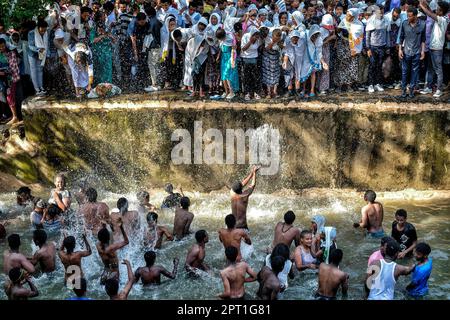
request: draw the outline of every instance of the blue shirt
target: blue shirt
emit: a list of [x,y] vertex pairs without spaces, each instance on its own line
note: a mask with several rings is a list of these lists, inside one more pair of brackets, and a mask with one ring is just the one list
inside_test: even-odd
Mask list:
[[428,257],[428,261],[422,265],[417,265],[415,269],[412,274],[412,282],[411,282],[414,287],[412,289],[408,289],[408,294],[413,297],[420,297],[426,295],[428,292],[428,283],[427,283],[432,271],[432,259]]
[[72,301],[77,300],[92,300],[91,298],[85,297],[71,297],[66,299],[67,300],[74,300]]

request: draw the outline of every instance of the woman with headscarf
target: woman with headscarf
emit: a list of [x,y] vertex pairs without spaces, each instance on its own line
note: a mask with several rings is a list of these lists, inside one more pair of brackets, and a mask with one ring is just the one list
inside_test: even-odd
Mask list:
[[209,23],[207,27],[207,30],[211,30],[215,33],[220,27],[221,29],[223,25],[221,23],[221,16],[217,13],[212,13],[209,19]]
[[[323,41],[322,52],[322,58],[325,63],[330,67],[331,48],[333,47],[334,42],[336,38],[335,33],[335,28],[333,16],[329,14],[325,14],[322,18],[320,26],[320,30]],[[327,70],[323,69],[319,75],[319,95],[325,95],[330,88],[330,76],[331,70]]]
[[273,98],[277,96],[277,88],[279,83],[281,70],[280,65],[280,53],[283,48],[282,37],[282,33],[281,29],[275,27],[270,30],[269,35],[266,37],[264,47],[263,53],[262,68],[262,80],[263,84],[267,86],[267,94],[268,98]]
[[219,90],[220,80],[220,66],[219,62],[220,54],[220,49],[215,35],[215,31],[211,28],[206,31],[206,40],[209,46],[207,63],[206,70],[206,84],[208,85],[209,93],[210,97],[215,93],[217,94]]
[[68,63],[71,70],[73,83],[75,88],[76,95],[78,98],[90,91],[93,81],[93,63],[91,50],[85,44],[80,42],[73,45],[65,48],[65,50],[68,56]]
[[285,47],[283,51],[283,61],[282,66],[283,70],[285,83],[288,88],[288,94],[291,96],[295,95],[294,87],[293,82],[295,78],[295,90],[298,91],[300,90],[300,85],[301,71],[306,47],[305,44],[305,33],[298,30],[294,30],[289,34],[287,42]]
[[258,10],[258,22],[260,26],[264,26],[268,28],[274,27],[273,26],[272,22],[269,21],[268,16],[269,13],[267,9],[263,8],[262,8]]
[[304,19],[304,16],[300,11],[296,11],[291,15],[294,27],[294,29],[301,31],[305,31],[306,29],[305,25],[303,23]]
[[233,32],[229,32],[223,29],[219,29],[216,33],[216,37],[220,42],[220,56],[221,60],[220,64],[221,68],[221,78],[225,91],[221,98],[231,99],[235,97],[235,92],[239,90],[239,78],[236,57],[237,42]]
[[169,15],[165,18],[164,25],[161,29],[161,45],[162,49],[161,64],[161,75],[165,84],[165,88],[167,89],[170,87],[174,88],[178,88],[182,75],[182,55],[179,47],[174,40],[172,32],[174,32],[177,25],[176,19],[173,15]]
[[312,244],[312,250],[315,254],[319,253],[321,247],[322,239],[322,234],[324,233],[326,220],[324,216],[320,215],[317,215],[312,218],[311,223],[311,229],[313,237]]
[[194,97],[198,92],[200,97],[204,97],[203,87],[206,68],[206,61],[208,57],[208,53],[209,49],[208,45],[204,37],[200,35],[196,35],[196,36],[188,41],[187,46],[185,52],[185,69],[190,73],[189,75],[185,74],[185,82],[188,75],[192,80],[192,84],[193,88],[191,96]]
[[353,8],[348,10],[346,17],[341,21],[338,27],[337,34],[336,52],[335,69],[334,82],[339,90],[345,87],[349,88],[358,81],[358,56],[362,50],[364,35],[364,27],[358,19],[359,13],[359,9]]
[[248,32],[253,28],[259,29],[260,25],[258,19],[257,20],[258,14],[258,10],[255,4],[251,4],[248,8],[247,11],[248,9],[243,26],[243,31],[244,33]]

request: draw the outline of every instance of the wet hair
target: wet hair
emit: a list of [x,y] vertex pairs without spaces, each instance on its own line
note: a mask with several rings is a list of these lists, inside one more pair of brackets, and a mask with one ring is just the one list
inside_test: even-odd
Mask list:
[[206,230],[205,230],[201,229],[203,230],[198,230],[195,234],[195,238],[198,243],[202,242],[207,237],[207,233]]
[[448,13],[449,9],[449,3],[448,3],[444,1],[438,1],[438,3],[437,3],[441,10],[442,10],[444,16],[445,15]]
[[370,202],[373,203],[375,201],[376,197],[376,193],[372,190],[367,190],[364,195],[364,199],[365,199]]
[[241,194],[242,192],[243,186],[241,182],[239,181],[237,181],[233,183],[231,189],[232,187],[233,192],[235,192],[237,194]]
[[416,251],[426,256],[428,256],[431,252],[431,247],[427,244],[423,242],[419,243],[418,243],[415,248]]
[[63,246],[69,254],[74,252],[76,244],[76,242],[75,237],[71,236],[67,236],[63,241]]
[[338,264],[342,261],[343,255],[343,251],[340,249],[333,249],[335,250],[331,250],[329,258],[329,262],[336,265],[340,265]]
[[66,182],[66,176],[62,173],[58,173],[55,177],[54,181],[55,180],[56,182],[56,179],[61,178],[65,184]]
[[39,21],[38,19],[37,26],[39,28],[48,28],[48,24],[45,20],[41,19]]
[[232,246],[228,246],[225,250],[225,254],[228,260],[233,263],[236,261],[238,254],[238,249],[236,247]]
[[[182,37],[182,33],[181,30],[177,29],[173,31],[173,38],[180,38]],[[167,188],[166,190],[168,193],[173,192],[173,187],[171,191],[167,191]]]
[[278,243],[273,249],[271,254],[271,258],[273,257],[280,256],[284,258],[286,260],[290,259],[289,258],[290,253],[289,248],[288,246],[282,243]]
[[142,12],[139,12],[136,16],[136,20],[139,21],[146,20],[147,18],[146,14]]
[[80,13],[80,14],[87,13],[91,14],[93,12],[91,8],[87,6],[83,6],[82,8],[81,6]]
[[80,278],[79,281],[80,288],[76,288],[76,286],[74,286],[73,290],[77,297],[83,297],[85,294],[87,290],[87,280],[84,278]]
[[11,281],[14,283],[18,282],[23,274],[23,272],[21,268],[19,267],[14,267],[16,268],[12,268],[9,272],[8,275]]
[[286,212],[284,216],[284,221],[288,224],[292,224],[294,221],[296,217],[293,211],[290,210]]
[[12,234],[8,236],[7,241],[8,239],[8,244],[10,248],[10,249],[14,250],[18,250],[21,244],[20,236],[17,234]]
[[156,223],[158,219],[158,214],[154,212],[149,212],[146,217],[147,222],[151,222],[154,221]]
[[98,240],[103,244],[108,244],[110,240],[110,234],[106,227],[104,227],[98,232],[97,237],[98,235]]
[[6,236],[6,230],[4,226],[2,226],[4,225],[0,223],[0,240],[3,240]]
[[391,242],[391,240],[389,240],[386,245],[385,255],[389,257],[394,258],[399,251],[400,251],[400,247],[398,243],[393,238]]
[[36,229],[38,230],[34,230],[33,234],[33,238],[34,242],[38,245],[44,245],[47,240],[47,234],[44,230],[40,229]]
[[407,12],[407,13],[411,13],[415,16],[419,15],[418,14],[418,10],[416,8],[412,7],[408,7]]
[[54,204],[50,204],[48,208],[48,215],[53,219],[58,215],[60,215],[62,211],[58,206]]
[[274,256],[276,257],[271,257],[271,261],[270,262],[272,270],[275,274],[277,274],[281,272],[284,268],[284,263],[285,265],[286,260],[284,257],[280,256]]
[[93,188],[91,187],[87,189],[85,193],[88,200],[88,202],[89,202],[93,203],[97,201],[97,195],[98,197],[97,191]]
[[300,235],[300,236],[301,239],[306,238],[304,237],[308,234],[312,234],[311,230],[303,230]]
[[137,200],[141,203],[142,203],[148,199],[149,199],[150,195],[147,191],[143,190],[141,191],[140,191],[136,194]]
[[379,245],[383,246],[387,243],[392,240],[395,240],[391,237],[389,236],[385,236],[381,238],[381,244]]
[[225,223],[229,229],[231,229],[235,227],[236,223],[236,219],[234,215],[232,214],[228,214],[225,218]]
[[118,294],[119,287],[119,283],[118,280],[114,279],[107,279],[105,283],[105,290],[106,292],[109,296],[113,296]]
[[[31,195],[31,189],[29,187],[25,186],[21,187],[16,191],[17,196],[18,195],[24,194]],[[4,40],[6,39],[2,38],[0,39]],[[6,44],[6,41],[5,42]]]
[[180,204],[183,209],[187,210],[189,208],[190,204],[190,199],[187,197],[182,197],[180,200]]
[[146,263],[147,267],[151,267],[155,263],[156,257],[156,253],[153,251],[146,251],[144,255],[144,259]]
[[126,198],[122,197],[123,198],[118,199],[117,203],[117,207],[120,211],[121,214],[126,213],[124,212],[128,211],[128,200]]
[[225,30],[220,28],[220,29],[217,30],[215,34],[216,38],[219,40],[221,40],[225,38],[226,37],[226,33]]
[[407,219],[407,211],[403,209],[399,209],[395,212],[395,216],[401,217],[405,217],[403,218]]

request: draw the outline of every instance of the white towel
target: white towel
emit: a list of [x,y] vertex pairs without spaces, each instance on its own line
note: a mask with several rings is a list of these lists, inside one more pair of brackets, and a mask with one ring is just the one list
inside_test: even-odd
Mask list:
[[39,60],[41,60],[41,66],[45,66],[46,57],[48,49],[48,34],[47,30],[43,36],[39,33],[37,26],[35,29],[35,46],[39,49],[37,50],[44,49],[44,51],[40,52],[38,52]]

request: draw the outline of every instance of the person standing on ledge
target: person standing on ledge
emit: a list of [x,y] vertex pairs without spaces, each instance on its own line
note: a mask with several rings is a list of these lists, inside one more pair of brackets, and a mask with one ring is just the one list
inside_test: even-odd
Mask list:
[[[256,174],[260,167],[256,166],[252,168],[251,173],[243,180],[234,182],[231,189],[231,203],[232,213],[236,219],[236,228],[248,229],[247,221],[246,217],[249,197],[253,192],[255,188],[256,182]],[[242,189],[251,181],[250,187],[245,190]]]
[[370,235],[374,238],[382,238],[385,234],[382,225],[384,213],[382,204],[375,201],[376,197],[376,193],[371,190],[367,190],[364,195],[364,199],[368,204],[362,208],[361,213],[362,217],[360,222],[357,222],[352,225],[356,228],[362,228],[367,229],[368,235]]

